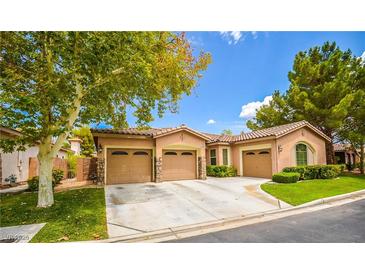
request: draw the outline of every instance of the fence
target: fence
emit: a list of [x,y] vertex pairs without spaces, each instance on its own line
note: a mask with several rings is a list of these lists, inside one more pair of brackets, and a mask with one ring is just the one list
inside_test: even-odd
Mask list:
[[[65,178],[66,180],[68,173],[68,168],[67,159],[55,158],[53,160],[53,169],[59,169],[63,171],[64,180]],[[39,167],[38,160],[36,157],[32,157],[30,158],[29,159],[29,169],[28,178],[31,178],[35,176],[38,176],[39,174],[38,165]]]
[[92,179],[93,176],[96,175],[97,162],[97,158],[78,158],[77,161],[77,166],[76,171],[77,181],[84,181]]

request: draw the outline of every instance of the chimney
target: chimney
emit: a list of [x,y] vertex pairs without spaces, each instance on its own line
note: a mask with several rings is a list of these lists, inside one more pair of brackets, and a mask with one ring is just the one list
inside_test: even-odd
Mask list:
[[71,149],[75,154],[76,155],[80,155],[81,151],[81,146],[82,140],[78,138],[72,138],[68,140],[70,143]]

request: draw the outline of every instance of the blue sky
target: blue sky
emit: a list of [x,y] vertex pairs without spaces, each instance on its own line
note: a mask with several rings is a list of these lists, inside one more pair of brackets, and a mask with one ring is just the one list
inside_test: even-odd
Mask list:
[[[287,74],[291,69],[295,54],[299,51],[318,45],[322,45],[326,41],[335,41],[342,50],[350,49],[356,56],[361,56],[365,50],[365,32],[230,32],[226,33],[214,32],[188,32],[187,36],[196,51],[201,49],[211,53],[213,61],[190,97],[185,96],[180,103],[179,114],[168,113],[161,119],[156,116],[156,120],[151,123],[151,127],[164,127],[177,126],[184,123],[197,130],[214,133],[219,133],[224,129],[231,129],[236,135],[242,131],[248,131],[245,125],[247,120],[254,115],[255,109],[261,105],[266,96],[270,96],[275,90],[285,91],[288,86]],[[130,126],[134,126],[135,118],[129,112],[128,119]],[[244,105],[244,111],[240,117]]]

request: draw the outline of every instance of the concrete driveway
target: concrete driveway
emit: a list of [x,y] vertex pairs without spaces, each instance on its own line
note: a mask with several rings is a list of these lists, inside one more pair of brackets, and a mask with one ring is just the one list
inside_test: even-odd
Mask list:
[[175,227],[200,223],[221,219],[262,212],[278,209],[278,201],[262,191],[258,185],[268,181],[267,179],[240,177],[232,178],[209,178],[205,180],[192,180],[165,182],[157,184],[153,183],[111,185],[105,187],[107,219],[109,237],[115,237],[136,234]]

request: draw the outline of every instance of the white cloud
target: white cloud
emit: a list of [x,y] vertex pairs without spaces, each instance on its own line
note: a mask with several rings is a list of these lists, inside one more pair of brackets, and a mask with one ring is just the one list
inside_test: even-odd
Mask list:
[[227,41],[229,45],[234,45],[241,41],[244,41],[247,35],[251,34],[252,38],[255,39],[259,36],[258,35],[256,31],[247,32],[235,31],[221,31],[220,34],[223,39]]
[[214,124],[217,122],[215,120],[211,119],[210,118],[207,122],[207,124]]
[[193,35],[189,37],[188,40],[190,42],[191,46],[196,48],[200,48],[204,46],[204,43],[201,37],[199,36],[195,36]]
[[249,119],[254,117],[257,111],[260,107],[264,105],[268,105],[272,99],[272,96],[266,96],[263,101],[261,101],[251,102],[242,106],[242,109],[240,114],[239,117],[245,119]]

